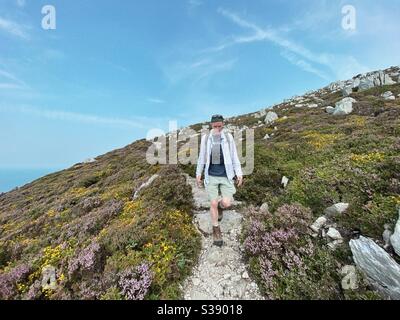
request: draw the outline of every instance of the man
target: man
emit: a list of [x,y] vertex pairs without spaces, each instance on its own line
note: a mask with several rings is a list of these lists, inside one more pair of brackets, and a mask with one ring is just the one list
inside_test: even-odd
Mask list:
[[[241,187],[243,180],[243,176],[240,162],[238,158],[236,146],[232,135],[223,129],[224,123],[224,118],[220,115],[212,115],[211,124],[212,129],[210,133],[202,137],[201,142],[200,152],[197,165],[196,178],[198,186],[201,187],[202,183],[202,173],[205,168],[204,174],[205,178],[204,184],[208,194],[210,202],[210,210],[213,229],[213,244],[219,246],[223,246],[223,241],[221,231],[219,224],[223,217],[223,210],[231,206],[236,189],[234,183],[234,179],[236,174],[237,187]],[[219,199],[219,190],[221,193],[222,199]]]

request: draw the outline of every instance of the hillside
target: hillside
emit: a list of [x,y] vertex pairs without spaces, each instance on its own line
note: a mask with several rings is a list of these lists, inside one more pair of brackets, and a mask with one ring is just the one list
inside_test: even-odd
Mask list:
[[[355,264],[349,241],[361,235],[375,240],[381,247],[385,246],[394,264],[400,260],[391,247],[381,239],[385,228],[393,231],[398,217],[397,207],[400,203],[400,68],[393,67],[386,70],[358,76],[346,82],[335,83],[320,90],[286,100],[270,108],[228,119],[226,125],[229,130],[251,128],[255,129],[255,169],[238,191],[236,199],[242,202],[243,228],[240,238],[250,276],[255,280],[266,299],[369,299],[387,297],[369,275],[363,276],[359,271],[351,273],[358,284],[344,290],[342,281]],[[192,190],[182,173],[194,174],[194,165],[149,165],[144,156],[151,142],[140,140],[126,147],[98,157],[92,162],[78,164],[70,168],[47,176],[0,196],[0,299],[183,299],[181,285],[197,263],[201,247],[201,235],[192,222],[194,206]],[[346,204],[342,210],[331,209],[337,203]],[[322,215],[325,222],[310,227]],[[204,124],[196,124],[190,127],[198,132]],[[282,177],[288,178],[287,186],[282,186]]]

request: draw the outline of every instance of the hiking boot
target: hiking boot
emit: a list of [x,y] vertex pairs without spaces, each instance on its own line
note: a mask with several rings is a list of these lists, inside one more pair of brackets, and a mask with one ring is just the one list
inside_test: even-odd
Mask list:
[[218,221],[220,222],[223,218],[223,210],[224,210],[222,206],[221,207],[221,202],[218,202]]
[[220,247],[223,245],[222,234],[219,226],[217,227],[213,226],[213,244]]

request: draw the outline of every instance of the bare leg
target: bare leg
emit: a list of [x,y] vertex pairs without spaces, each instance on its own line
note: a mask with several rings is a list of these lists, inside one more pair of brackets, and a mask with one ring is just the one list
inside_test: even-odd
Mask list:
[[232,202],[230,198],[224,198],[221,200],[221,204],[224,209],[227,209],[231,206]]
[[214,226],[218,226],[218,200],[214,200],[212,201],[211,202],[210,209],[212,225]]

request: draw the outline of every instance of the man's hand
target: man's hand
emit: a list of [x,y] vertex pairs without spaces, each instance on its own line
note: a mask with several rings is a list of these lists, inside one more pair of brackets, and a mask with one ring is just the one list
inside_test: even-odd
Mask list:
[[197,185],[200,189],[202,186],[202,181],[201,176],[197,176],[196,179]]
[[243,183],[243,177],[242,176],[238,176],[237,179],[237,186],[240,187]]

